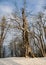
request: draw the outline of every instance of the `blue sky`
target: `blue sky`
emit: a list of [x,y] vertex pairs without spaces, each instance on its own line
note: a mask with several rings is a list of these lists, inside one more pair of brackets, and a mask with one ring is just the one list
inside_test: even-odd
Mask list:
[[[0,0],[0,12],[1,16],[3,14],[8,14],[12,13],[15,9],[20,10],[22,8],[23,4],[23,0],[5,0]],[[45,4],[46,6],[46,0],[26,0],[27,4],[26,3],[27,9],[28,11],[32,11],[34,13],[38,12],[44,9],[42,8]],[[15,8],[15,4],[17,7],[19,8]],[[15,1],[18,3],[16,5],[15,2]]]

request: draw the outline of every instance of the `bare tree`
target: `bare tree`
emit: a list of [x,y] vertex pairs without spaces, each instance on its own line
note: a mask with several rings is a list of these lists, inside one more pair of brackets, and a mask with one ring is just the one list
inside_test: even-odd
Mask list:
[[[29,30],[28,29],[28,22],[26,16],[28,14],[25,13],[26,5],[26,0],[24,0],[24,7],[22,9],[22,14],[21,12],[22,17],[18,16],[15,11],[14,18],[10,18],[11,20],[16,22],[18,25],[14,26],[15,25],[11,26],[10,24],[10,27],[16,28],[22,31],[23,43],[24,46],[26,51],[25,52],[25,56],[26,58],[29,54],[29,47],[30,47],[30,51],[33,57],[34,57],[34,54],[32,54],[32,50],[30,46],[29,43],[28,37],[28,33],[30,33],[31,34]],[[17,9],[17,6],[16,7]]]
[[5,39],[7,32],[8,29],[6,19],[4,15],[0,24],[0,57],[3,57],[3,43]]
[[39,12],[38,17],[36,20],[37,20],[35,24],[35,26],[33,23],[34,31],[33,37],[37,39],[38,43],[36,44],[37,46],[40,50],[42,56],[46,56],[45,49],[45,42],[44,37],[45,39],[44,32],[44,26],[43,15],[44,14],[40,13]]

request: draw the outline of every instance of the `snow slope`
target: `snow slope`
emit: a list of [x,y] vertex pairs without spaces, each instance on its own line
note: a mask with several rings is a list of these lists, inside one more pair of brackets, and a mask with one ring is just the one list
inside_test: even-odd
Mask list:
[[0,65],[46,65],[46,57],[42,58],[30,58],[18,57],[14,57],[10,58],[6,58],[2,59],[4,58],[0,59]]

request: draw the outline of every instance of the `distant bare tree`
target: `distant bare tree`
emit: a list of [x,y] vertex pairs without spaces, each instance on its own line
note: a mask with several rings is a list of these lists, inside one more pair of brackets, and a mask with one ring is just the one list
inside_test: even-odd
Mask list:
[[45,42],[44,38],[45,40],[45,35],[43,34],[45,34],[44,30],[44,26],[45,22],[43,20],[43,13],[40,12],[38,15],[38,18],[35,20],[37,20],[35,24],[34,26],[34,24],[32,25],[34,28],[34,32],[33,37],[37,39],[38,43],[34,45],[38,45],[37,46],[40,50],[42,56],[46,56],[45,49]]
[[8,29],[6,19],[4,15],[0,24],[0,57],[3,57],[3,43],[5,39],[7,32]]

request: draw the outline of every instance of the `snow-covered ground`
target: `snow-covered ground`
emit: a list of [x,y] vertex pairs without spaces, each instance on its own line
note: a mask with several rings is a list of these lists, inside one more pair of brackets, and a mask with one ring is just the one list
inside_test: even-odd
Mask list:
[[46,57],[42,58],[30,58],[18,57],[14,57],[10,58],[6,58],[2,59],[4,58],[0,59],[0,65],[46,65]]

